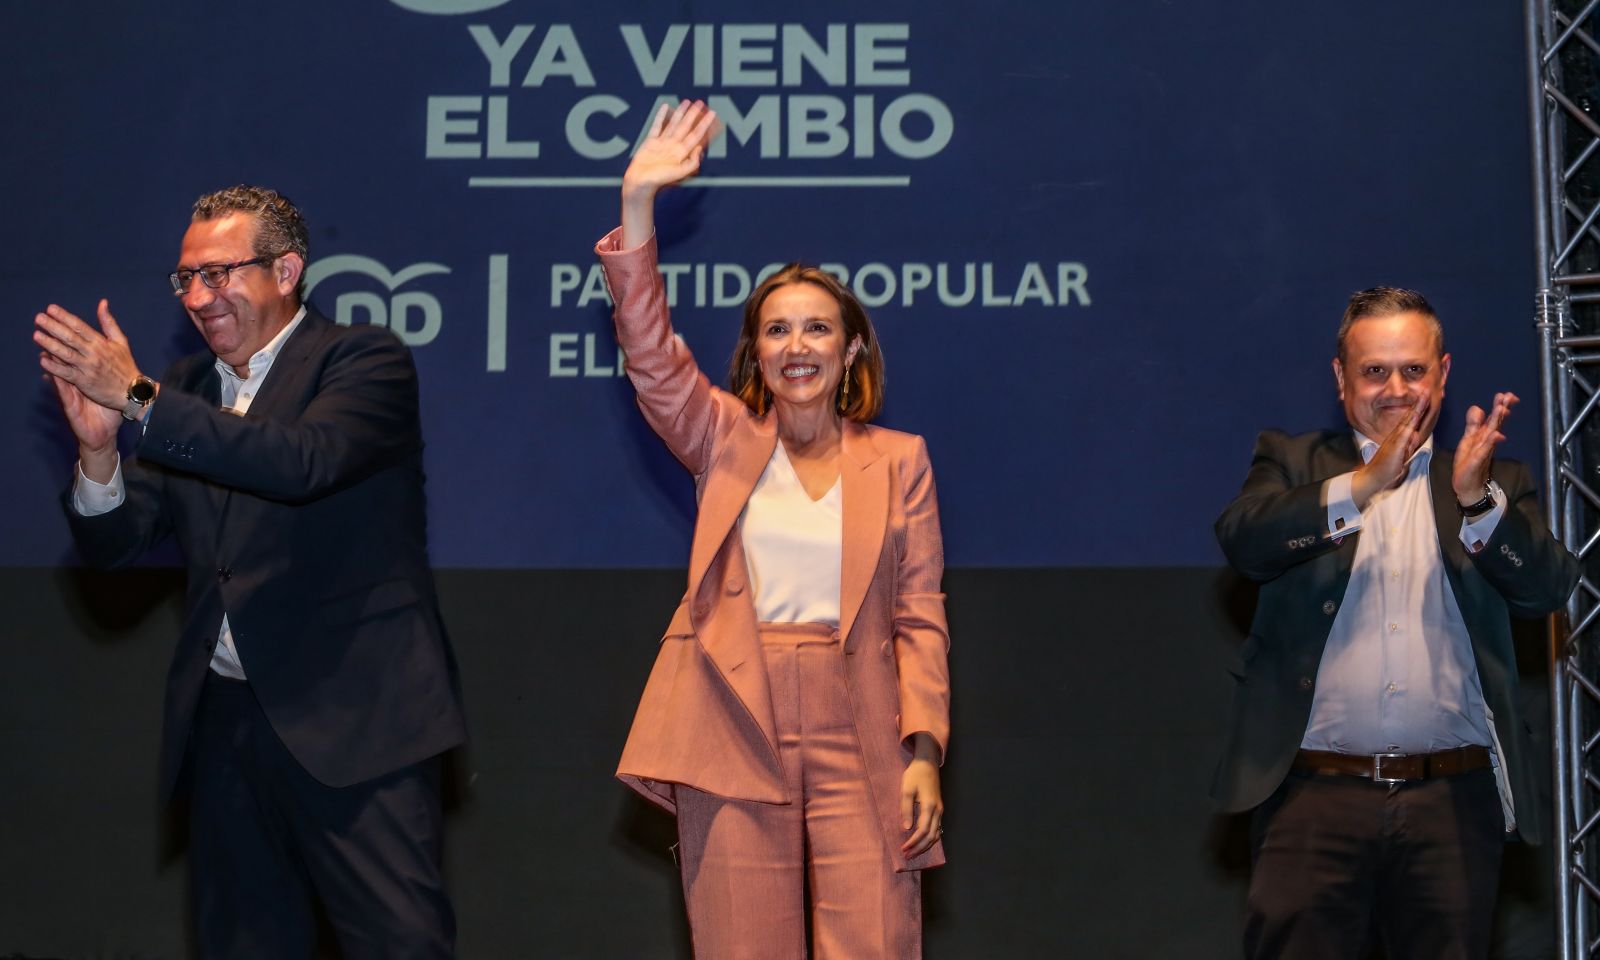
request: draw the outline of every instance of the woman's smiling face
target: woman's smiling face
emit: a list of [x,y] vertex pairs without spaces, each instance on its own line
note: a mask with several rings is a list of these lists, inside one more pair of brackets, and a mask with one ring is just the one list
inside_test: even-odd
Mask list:
[[761,305],[755,346],[757,362],[764,383],[777,406],[807,407],[833,404],[846,366],[853,358],[858,344],[847,345],[838,302],[824,289],[809,282],[795,282],[774,289]]

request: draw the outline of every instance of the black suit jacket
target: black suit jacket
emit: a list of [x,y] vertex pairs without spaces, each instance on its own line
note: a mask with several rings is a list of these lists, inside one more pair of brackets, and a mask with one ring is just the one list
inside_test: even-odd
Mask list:
[[[1253,463],[1242,490],[1216,522],[1216,534],[1230,564],[1261,586],[1252,629],[1230,670],[1237,682],[1231,724],[1213,787],[1213,797],[1224,811],[1248,810],[1266,799],[1284,779],[1305,732],[1324,646],[1348,584],[1359,532],[1338,537],[1328,531],[1322,482],[1362,464],[1349,430],[1292,436],[1268,430],[1258,437]],[[1428,471],[1439,546],[1448,579],[1468,629],[1479,678],[1513,792],[1518,829],[1524,839],[1535,843],[1542,835],[1545,812],[1536,801],[1528,731],[1519,713],[1510,617],[1539,617],[1561,607],[1580,575],[1578,561],[1552,537],[1540,512],[1536,491],[1526,468],[1513,461],[1496,461],[1491,474],[1508,497],[1508,509],[1482,551],[1470,555],[1459,541],[1461,521],[1451,484],[1453,454],[1435,449]]]
[[82,518],[66,499],[68,520],[80,551],[95,566],[115,567],[131,563],[168,535],[176,536],[188,570],[186,619],[168,674],[161,762],[162,796],[170,796],[180,771],[199,694],[225,612],[252,689],[282,742],[314,778],[335,788],[367,780],[445,751],[466,739],[455,662],[438,610],[426,549],[424,483],[416,375],[409,350],[385,328],[340,327],[310,309],[284,344],[244,418],[218,409],[220,388],[211,353],[180,359],[165,375],[134,459],[124,464],[126,502],[106,514]]

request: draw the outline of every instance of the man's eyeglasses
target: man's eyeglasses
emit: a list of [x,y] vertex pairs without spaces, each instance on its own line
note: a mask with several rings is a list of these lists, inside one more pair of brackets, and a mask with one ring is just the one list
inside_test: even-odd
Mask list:
[[207,288],[217,289],[227,286],[232,271],[246,266],[263,265],[275,260],[276,256],[254,258],[226,264],[205,264],[194,269],[182,268],[168,275],[175,295],[182,295],[189,290],[195,277],[199,277]]

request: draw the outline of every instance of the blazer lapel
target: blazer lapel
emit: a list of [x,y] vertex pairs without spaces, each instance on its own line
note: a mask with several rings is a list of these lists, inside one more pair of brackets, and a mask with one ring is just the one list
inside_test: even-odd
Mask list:
[[1330,477],[1354,470],[1362,466],[1362,459],[1355,445],[1354,436],[1346,430],[1333,435],[1317,454],[1314,472],[1319,476]]
[[[180,389],[204,400],[212,407],[220,407],[221,386],[220,379],[221,375],[216,369],[214,357],[207,357],[195,365],[195,369],[184,379]],[[209,480],[196,478],[197,482],[203,487],[205,499],[219,517],[230,493],[227,488]]]
[[890,490],[889,461],[881,456],[865,427],[852,421],[845,421],[839,462],[842,483],[843,519],[840,606],[840,637],[847,641],[877,568],[888,519]]
[[220,380],[221,374],[217,371],[213,357],[213,362],[197,364],[196,372],[191,375],[190,382],[185,385],[185,389],[207,401],[214,406],[220,406],[221,385]]
[[[1349,431],[1339,431],[1315,455],[1312,467],[1314,476],[1328,478],[1344,474],[1359,468],[1363,462],[1352,435]],[[1352,569],[1360,530],[1353,533],[1333,536],[1338,547],[1330,554],[1334,564],[1332,572],[1337,591],[1342,596]]]
[[1470,563],[1460,537],[1461,519],[1452,485],[1453,465],[1453,453],[1438,450],[1436,445],[1429,466],[1430,490],[1441,557],[1452,590],[1460,605],[1462,595],[1462,570]]
[[[306,315],[280,348],[250,404],[247,417],[269,417],[283,409],[300,393],[295,388],[306,372],[306,361],[331,331],[332,324],[308,306]],[[223,525],[220,521],[231,499],[232,488],[215,485],[218,518],[218,537],[222,535]],[[211,386],[210,398],[215,406],[220,404],[220,374],[213,372],[209,382]]]
[[712,563],[726,540],[772,456],[777,440],[774,417],[749,418],[731,436],[720,458],[710,469],[699,502],[699,516],[691,550],[689,573],[689,589],[691,597],[697,592]]
[[716,627],[708,627],[706,617],[726,600],[701,599],[707,594],[721,594],[725,584],[704,582],[719,554],[732,569],[721,570],[720,577],[747,577],[742,546],[728,543],[738,519],[771,458],[777,441],[774,423],[770,417],[763,420],[745,419],[730,436],[725,448],[707,472],[701,496],[691,555],[688,596],[695,599],[689,614],[703,651],[756,723],[776,759],[778,755],[778,739],[765,664],[755,630],[755,613],[752,591],[746,588],[733,602],[745,604],[745,610],[725,610]]
[[306,315],[280,349],[250,405],[248,416],[271,416],[285,407],[298,393],[294,388],[305,374],[307,361],[332,331],[333,324],[308,307]]

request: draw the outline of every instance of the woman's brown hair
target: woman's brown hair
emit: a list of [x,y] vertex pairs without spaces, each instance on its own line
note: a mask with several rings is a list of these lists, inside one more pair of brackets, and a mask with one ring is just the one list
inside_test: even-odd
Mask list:
[[834,276],[816,267],[791,263],[759,283],[745,304],[742,328],[734,348],[729,375],[730,390],[758,415],[764,415],[770,405],[770,395],[759,369],[756,350],[762,306],[774,290],[791,283],[809,283],[821,288],[833,298],[839,307],[846,349],[859,336],[861,345],[841,381],[840,392],[844,399],[840,414],[847,419],[863,423],[871,421],[881,411],[885,381],[883,363],[870,317],[856,296]]

